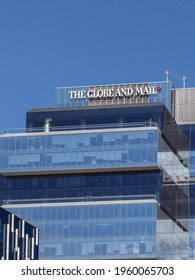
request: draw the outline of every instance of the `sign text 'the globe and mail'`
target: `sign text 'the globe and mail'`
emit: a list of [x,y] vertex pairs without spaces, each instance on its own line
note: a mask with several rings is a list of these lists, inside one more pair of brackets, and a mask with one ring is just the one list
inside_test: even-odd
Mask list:
[[88,100],[112,99],[125,98],[140,98],[152,95],[157,95],[158,91],[160,91],[162,87],[158,86],[152,86],[146,87],[148,86],[142,87],[144,86],[140,87],[126,87],[102,89],[89,89],[88,91],[84,90],[72,90],[68,92],[69,96],[71,100],[78,99],[84,99],[88,98]]

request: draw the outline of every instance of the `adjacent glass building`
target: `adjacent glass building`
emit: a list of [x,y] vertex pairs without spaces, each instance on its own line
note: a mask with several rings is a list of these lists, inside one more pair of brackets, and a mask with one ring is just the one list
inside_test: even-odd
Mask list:
[[38,228],[35,227],[11,213],[4,209],[0,207],[0,260],[38,260],[39,233]]
[[26,127],[25,131],[7,130],[0,138],[0,200],[2,207],[28,221],[40,229],[40,236],[39,255],[40,259],[188,259],[193,257],[193,246],[192,223],[193,204],[190,199],[192,191],[191,176],[192,142],[188,134],[189,130],[180,124],[177,118],[177,90],[173,89],[171,82],[156,82],[133,84],[92,86],[65,88],[56,88],[56,104],[55,108],[34,109],[27,112],[26,117]]

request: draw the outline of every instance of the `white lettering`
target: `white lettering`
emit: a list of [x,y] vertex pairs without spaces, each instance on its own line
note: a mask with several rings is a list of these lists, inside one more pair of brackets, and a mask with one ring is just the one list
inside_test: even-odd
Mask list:
[[94,98],[95,94],[95,90],[89,90],[87,94],[87,96],[90,100]]
[[120,89],[121,88],[118,88],[115,93],[115,98],[118,99],[116,98],[121,96]]
[[86,98],[85,94],[85,90],[81,90],[80,93],[80,97],[81,99],[85,99]]
[[136,88],[128,87],[127,88],[119,87],[114,90],[113,88],[103,89],[92,89],[87,91],[87,94],[85,90],[77,90],[69,91],[68,93],[70,97],[71,101],[73,99],[85,99],[86,97],[90,100],[112,99],[115,98],[115,99],[120,98],[133,98],[142,97],[150,95],[156,95],[157,91],[155,87],[154,86],[146,87],[148,86],[143,87],[141,86],[139,87],[134,87]]
[[143,87],[138,88],[137,86],[136,89],[135,97],[142,96],[144,95]]
[[121,89],[121,93],[125,96],[127,96],[127,91],[126,90],[128,89],[122,88]]
[[148,87],[144,87],[144,93],[145,95],[149,95],[149,92]]
[[127,93],[127,97],[132,97],[133,95],[133,88],[125,88],[125,89]]
[[156,91],[154,86],[150,87],[149,88],[149,94],[154,95],[158,94],[157,93],[157,91]]
[[70,96],[71,101],[73,99],[73,95],[74,91],[70,91],[68,92]]
[[70,99],[84,99],[85,97],[85,90],[80,90],[78,91],[69,91],[70,97]]
[[102,99],[104,95],[104,91],[101,89],[99,89],[96,94],[96,99]]
[[112,98],[113,96],[114,90],[112,89],[108,89],[108,98]]

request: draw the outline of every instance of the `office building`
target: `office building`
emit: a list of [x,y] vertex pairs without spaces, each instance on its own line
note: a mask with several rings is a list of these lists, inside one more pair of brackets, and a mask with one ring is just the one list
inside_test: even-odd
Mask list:
[[38,229],[11,213],[4,209],[0,207],[0,260],[38,260],[38,255],[39,233]]
[[189,198],[192,193],[191,172],[190,161],[191,157],[192,143],[188,133],[189,127],[185,129],[178,119],[180,107],[178,103],[177,92],[169,81],[162,82],[76,87],[69,88],[61,87],[56,88],[56,104],[54,108],[33,109],[28,111],[26,115],[26,127],[24,131],[6,131],[0,138],[0,186],[0,198],[2,207],[28,221],[40,229],[40,236],[39,255],[40,259],[186,259],[193,258],[193,235],[191,231],[193,223],[193,204]]

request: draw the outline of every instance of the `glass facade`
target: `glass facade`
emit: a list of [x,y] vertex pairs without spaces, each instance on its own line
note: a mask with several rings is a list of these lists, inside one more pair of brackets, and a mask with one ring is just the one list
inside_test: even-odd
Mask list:
[[34,260],[38,259],[38,255],[39,235],[38,228],[35,227],[28,223],[23,219],[23,220],[11,213],[0,207],[0,260]]
[[190,245],[190,249],[189,258],[191,259],[195,259],[195,124],[187,124],[181,126],[184,132],[188,138],[190,142],[190,179],[189,192],[190,202],[189,213],[190,217],[189,222],[189,229]]
[[175,182],[177,177],[183,181],[189,176],[187,167],[180,161],[178,157],[170,148],[161,137],[157,127],[146,128],[125,128],[120,129],[89,131],[90,130],[83,131],[47,133],[40,134],[40,133],[33,134],[29,133],[22,135],[0,136],[0,172],[4,174],[8,173],[42,171],[60,171],[64,172],[76,170],[86,170],[118,168],[123,167],[133,168],[158,166],[163,168]]
[[107,168],[135,166],[152,166],[157,165],[158,137],[158,132],[157,128],[151,128],[146,130],[143,128],[139,130],[132,129],[124,130],[101,131],[93,132],[86,131],[71,133],[59,133],[39,134],[29,135],[31,134],[12,136],[2,136],[0,139],[1,155],[2,157],[0,169],[1,172],[16,172],[54,170],[67,170],[84,169]]
[[189,259],[189,232],[184,230],[168,216],[166,214],[160,207],[156,210],[158,211],[156,224],[157,230],[157,247],[158,259],[168,260]]
[[123,127],[123,125],[128,125],[134,127],[139,125],[146,126],[152,122],[158,124],[162,131],[164,123],[170,123],[171,118],[169,113],[165,106],[161,103],[156,103],[155,106],[151,104],[137,104],[131,105],[131,110],[126,104],[120,105],[114,105],[110,107],[100,106],[98,107],[94,106],[87,110],[86,111],[86,107],[63,108],[47,109],[43,110],[33,109],[28,111],[26,119],[27,129],[28,132],[32,131],[43,131],[46,119],[51,119],[50,124],[50,131],[62,130],[62,131],[66,130],[103,128],[107,127],[111,128],[118,127]]
[[[174,225],[166,215],[162,215],[162,212],[156,202],[148,199],[146,203],[145,199],[132,202],[127,200],[114,202],[112,200],[107,203],[98,202],[70,203],[46,206],[24,207],[10,208],[13,212],[28,220],[30,220],[40,228],[40,259],[122,259],[136,259],[159,258],[180,259],[186,257],[188,243],[187,232],[184,233],[179,227]],[[177,227],[177,240],[173,243],[174,233]]]
[[0,251],[1,253],[0,254],[3,255],[4,245],[5,241],[3,240],[5,240],[4,227],[1,223],[0,226]]
[[[0,136],[0,202],[6,209],[35,225],[40,229],[40,235],[39,258],[44,259],[185,259],[192,258],[193,252],[192,248],[194,241],[192,233],[193,223],[189,221],[189,216],[192,212],[192,200],[189,208],[189,195],[193,192],[189,185],[189,181],[193,171],[193,163],[189,173],[189,140],[176,122],[170,111],[174,108],[172,93],[172,86],[170,82],[157,82],[151,83],[63,88],[56,88],[56,108],[34,109],[27,112],[26,119],[26,127],[23,132],[9,131]],[[194,162],[192,152],[190,161]],[[2,241],[2,230],[0,236]]]
[[73,175],[66,174],[50,175],[16,176],[7,176],[9,177],[0,176],[1,191],[0,192],[0,199],[2,203],[7,203],[6,201],[10,200],[45,199],[62,199],[74,197],[86,198],[87,197],[92,197],[133,195],[154,195],[158,201],[162,201],[162,192],[163,190],[162,185],[163,175],[161,171],[143,171],[141,172],[120,172],[80,174],[71,174]]

